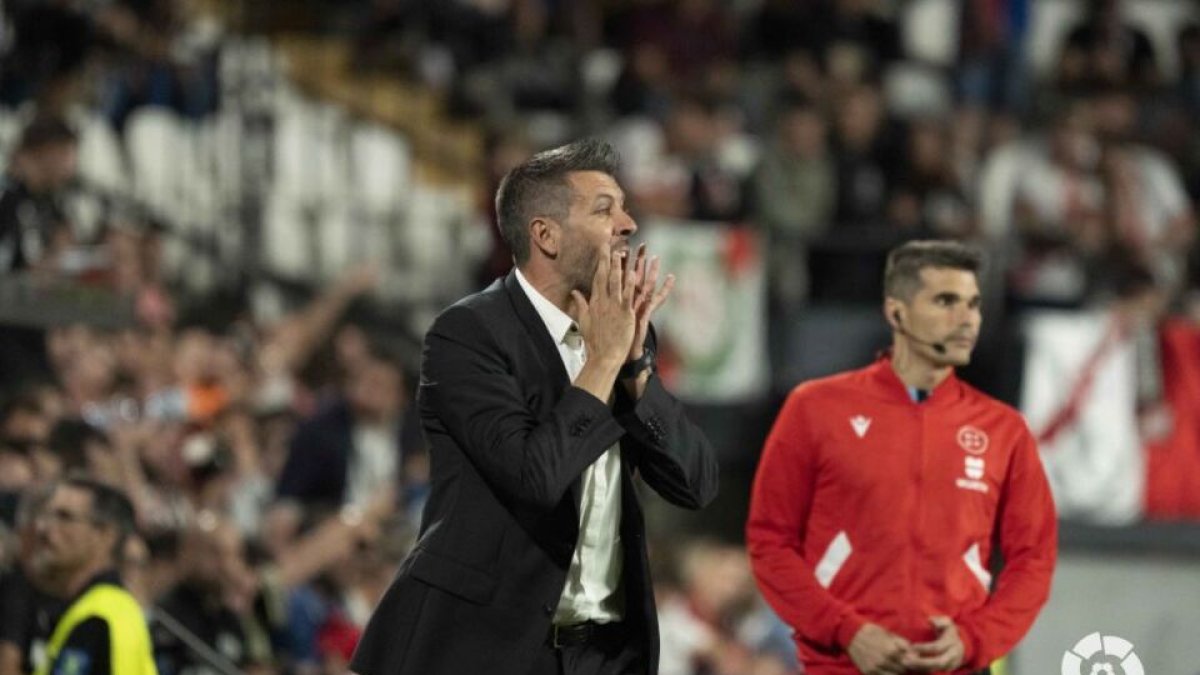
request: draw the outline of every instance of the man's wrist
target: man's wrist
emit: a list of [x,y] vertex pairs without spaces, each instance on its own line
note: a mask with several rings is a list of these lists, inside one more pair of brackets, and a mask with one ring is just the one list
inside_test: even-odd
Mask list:
[[961,644],[963,648],[963,653],[961,661],[959,665],[964,666],[969,664],[975,659],[977,648],[976,640],[969,630],[964,628],[964,626],[956,622],[956,627]]
[[[622,356],[607,356],[596,359],[595,364],[604,371],[610,372],[615,371],[619,372],[624,363]],[[594,363],[590,357],[584,366]]]
[[622,366],[618,374],[618,379],[623,380],[630,380],[635,379],[647,371],[652,371],[655,364],[655,355],[653,350],[649,348],[643,348],[641,355],[627,361]]
[[844,650],[848,649],[850,644],[859,631],[866,625],[867,621],[856,614],[848,614],[842,618],[835,630],[834,635],[834,641],[837,646]]

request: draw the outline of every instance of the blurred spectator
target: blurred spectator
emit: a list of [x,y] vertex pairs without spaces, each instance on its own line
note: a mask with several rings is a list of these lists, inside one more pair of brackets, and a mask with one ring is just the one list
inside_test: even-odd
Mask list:
[[954,154],[948,130],[942,120],[924,119],[911,123],[908,132],[908,144],[904,164],[892,189],[888,207],[889,220],[895,226],[923,236],[965,238],[975,234],[976,226],[968,194],[959,180],[959,175],[954,164]]
[[362,10],[361,23],[355,36],[354,55],[356,66],[366,69],[407,73],[413,69],[418,57],[417,51],[422,36],[418,4],[405,0],[371,0],[360,4],[367,6]]
[[[990,115],[984,108],[971,105],[964,105],[955,110],[950,124],[951,148],[951,162],[959,184],[965,186],[975,186],[980,176],[981,167],[987,147],[987,127]],[[977,207],[976,196],[971,189],[972,207]]]
[[1096,135],[1102,142],[1129,143],[1139,140],[1142,112],[1133,90],[1127,87],[1106,86],[1095,89],[1082,99],[1089,112]]
[[219,28],[210,22],[195,20],[195,5],[169,0],[119,0],[94,7],[95,21],[105,40],[106,65],[99,93],[105,114],[115,127],[122,128],[133,109],[143,106],[157,106],[172,110],[183,116],[197,118],[213,113],[218,103],[217,60]]
[[482,113],[494,121],[510,120],[515,109],[566,106],[575,102],[568,94],[576,82],[571,78],[576,58],[585,47],[595,44],[599,21],[590,12],[590,3],[545,3],[538,0],[459,0],[443,3],[422,3],[409,0],[372,0],[365,9],[354,48],[356,62],[369,68],[396,71],[415,76],[439,90],[450,90],[454,113]]
[[401,562],[408,553],[414,541],[413,530],[401,528],[388,531],[385,536],[361,540],[354,551],[343,564],[334,566],[327,576],[330,588],[329,611],[318,631],[317,640],[327,674],[343,673],[347,668],[355,646],[372,612],[383,596]]
[[659,608],[662,649],[659,673],[665,675],[787,675],[798,672],[793,647],[789,643],[783,655],[769,651],[766,636],[758,627],[764,615],[778,626],[782,625],[758,598],[744,551],[739,547],[702,539],[684,544],[680,551],[679,570],[681,586],[678,592],[666,592],[660,600]]
[[688,94],[673,98],[665,123],[661,125],[648,118],[634,118],[623,121],[610,132],[625,162],[625,176],[629,201],[639,212],[658,216],[706,221],[730,221],[741,217],[746,206],[743,190],[744,177],[722,157],[732,139],[730,127],[723,118],[719,103],[711,97]]
[[790,96],[806,98],[820,105],[825,105],[827,96],[825,76],[819,64],[809,51],[801,49],[796,49],[785,55],[782,64],[782,85],[780,93],[781,101]]
[[132,505],[121,491],[84,478],[69,478],[53,487],[45,503],[35,516],[36,536],[32,566],[35,579],[54,595],[68,601],[68,607],[58,619],[46,647],[44,672],[78,672],[93,663],[96,675],[119,672],[123,675],[153,675],[156,671],[144,613],[132,595],[122,587],[118,574],[119,557],[134,529],[134,515]]
[[748,35],[744,44],[744,51],[755,57],[761,57],[768,62],[781,61],[798,48],[806,46],[805,38],[811,17],[813,3],[797,3],[790,0],[764,0],[758,10],[747,22]]
[[1084,21],[1067,34],[1058,64],[1058,82],[1063,88],[1077,92],[1101,85],[1133,86],[1147,91],[1160,83],[1160,75],[1153,45],[1146,33],[1125,21],[1122,9],[1123,0],[1086,0],[1087,12]]
[[122,565],[122,578],[125,579],[130,590],[138,599],[142,606],[149,609],[177,583],[180,565],[180,534],[173,530],[144,531],[139,536],[131,538],[127,547]]
[[[73,242],[71,227],[62,203],[65,190],[76,176],[78,161],[78,138],[74,130],[60,117],[38,116],[25,126],[9,158],[6,174],[0,182],[0,281],[16,273],[35,271],[42,277],[49,277],[60,270],[65,252]],[[36,327],[9,325],[0,317],[0,381],[17,382],[46,376],[48,372],[43,329]]]
[[[318,633],[337,604],[314,590],[313,583],[321,575],[342,571],[342,577],[333,582],[334,596],[353,597],[367,577],[354,575],[354,571],[373,570],[376,577],[380,559],[373,554],[384,535],[384,528],[394,511],[394,496],[389,493],[378,497],[361,509],[345,509],[340,515],[322,520],[307,534],[281,546],[274,557],[265,557],[247,544],[233,521],[209,510],[199,513],[183,535],[173,574],[148,581],[159,587],[172,576],[178,580],[160,602],[166,615],[153,632],[163,674],[186,672],[212,658],[199,653],[192,643],[198,640],[217,656],[251,673],[275,672],[271,667],[283,664],[303,673],[320,661],[326,647],[318,642]],[[177,558],[159,544],[151,562]],[[388,568],[384,575],[389,581],[397,560],[387,556],[381,563]],[[365,598],[373,606],[378,596]],[[391,533],[399,543],[407,539]]]
[[[776,131],[778,121],[793,101],[808,101],[825,112],[829,106],[830,93],[820,66],[812,52],[799,45],[788,50],[778,58],[765,61],[757,60],[752,51],[749,63],[745,63],[745,72],[736,98],[743,128],[755,139],[767,144],[771,139],[771,133]],[[748,47],[753,45],[753,38],[748,38]]]
[[665,0],[656,2],[631,3],[629,10],[614,17],[611,34],[629,48],[628,54],[634,55],[641,45],[654,45],[655,49],[632,57],[646,59],[661,59],[668,75],[667,82],[681,83],[684,87],[709,93],[728,92],[733,83],[731,75],[736,67],[737,39],[736,23],[726,4],[715,0]]
[[161,255],[162,238],[154,228],[134,222],[130,219],[119,218],[109,222],[101,242],[101,249],[107,257],[107,282],[115,292],[134,297],[136,317],[141,325],[150,328],[166,328],[176,320],[176,310],[174,301],[168,294],[159,259]]
[[78,141],[76,134],[61,118],[41,117],[35,119],[26,127],[13,151],[0,195],[0,273],[9,273],[34,267],[51,258],[68,243],[71,235],[67,219],[59,201],[64,190],[77,173]]
[[1179,75],[1176,91],[1177,97],[1187,110],[1193,113],[1200,109],[1200,24],[1190,22],[1181,29],[1176,41],[1179,63]]
[[1149,141],[1167,154],[1181,173],[1186,190],[1193,201],[1200,196],[1200,143],[1195,132],[1197,113],[1200,109],[1200,23],[1192,22],[1182,27],[1176,41],[1179,70],[1179,78],[1174,84],[1168,105],[1156,108],[1157,115],[1150,129]]
[[29,490],[24,493],[14,524],[15,556],[10,567],[0,567],[0,675],[17,675],[33,672],[35,661],[43,653],[57,617],[65,606],[63,600],[46,593],[34,584],[33,558],[36,533],[35,521],[48,495],[44,490]]
[[135,533],[127,539],[119,557],[118,573],[126,587],[144,610],[150,610],[161,589],[157,589],[151,585],[153,579],[147,574],[151,564],[151,556],[146,542],[140,535]]
[[51,422],[47,417],[39,400],[28,390],[13,394],[10,399],[0,403],[0,523],[13,524],[20,495],[24,491],[54,478],[54,458],[46,447]]
[[661,46],[652,42],[635,42],[626,49],[622,70],[610,94],[612,108],[620,117],[644,115],[662,120],[670,109],[672,79],[666,54]]
[[888,196],[896,169],[897,158],[886,125],[886,113],[879,89],[871,85],[863,85],[852,88],[839,102],[834,112],[837,199],[835,213],[835,221],[838,227],[879,227],[883,225]]
[[1105,143],[1101,167],[1109,200],[1108,208],[1113,246],[1125,255],[1131,255],[1152,271],[1169,292],[1175,293],[1183,286],[1188,252],[1196,239],[1196,219],[1179,171],[1161,151],[1136,142],[1138,108],[1136,100],[1128,90],[1107,89],[1090,99],[1098,133]]
[[339,322],[355,301],[379,286],[381,271],[377,264],[369,263],[350,268],[332,284],[322,290],[304,307],[266,326],[240,325],[230,338],[240,345],[238,352],[255,361],[254,369],[260,379],[260,388],[254,393],[255,405],[268,407],[293,404],[298,393],[297,376],[311,363],[323,344],[330,338]]
[[390,490],[400,495],[404,462],[416,447],[405,443],[404,414],[408,404],[402,369],[388,353],[375,349],[369,358],[347,374],[344,387],[339,396],[298,428],[291,442],[288,458],[276,485],[277,505],[272,508],[273,527],[286,539],[307,517],[349,506],[361,508],[382,493]]
[[259,536],[263,527],[262,515],[271,501],[273,488],[272,477],[279,475],[278,470],[282,465],[282,460],[272,466],[264,460],[263,439],[256,428],[257,420],[244,410],[233,410],[222,416],[216,428],[220,449],[229,453],[226,457],[214,457],[216,465],[210,460],[209,467],[202,469],[210,474],[210,493],[209,508],[225,511],[243,536]]
[[478,110],[483,120],[492,124],[514,125],[525,115],[535,112],[543,114],[554,112],[570,128],[568,115],[576,112],[581,91],[578,73],[580,52],[567,36],[554,33],[552,6],[539,0],[514,0],[507,19],[510,40],[499,57],[478,64],[460,75],[458,83],[469,110]]
[[263,630],[261,626],[254,626],[252,606],[257,588],[253,573],[244,556],[242,538],[233,524],[206,513],[184,534],[180,551],[179,581],[161,600],[157,611],[164,613],[174,620],[169,626],[181,625],[190,635],[182,637],[159,622],[153,632],[160,675],[178,675],[204,668],[205,661],[188,648],[187,637],[196,637],[239,670],[261,673],[261,667],[270,662],[272,655],[262,650],[270,646],[254,639],[253,629]]
[[816,4],[814,14],[807,23],[804,43],[815,53],[835,89],[844,91],[858,85],[879,80],[889,64],[901,57],[900,35],[895,23],[878,10],[885,4],[872,0],[823,0]]
[[961,3],[957,78],[956,82],[961,100],[966,104],[1013,112],[1024,112],[1028,103],[1028,77],[1025,53],[1025,36],[1028,29],[1031,0],[967,0]]
[[686,165],[674,151],[674,143],[663,124],[648,117],[630,117],[618,122],[607,132],[623,161],[623,177],[630,209],[646,215],[682,218],[688,214],[690,206],[687,200],[690,178]]
[[1062,306],[1077,306],[1086,300],[1093,284],[1091,265],[1108,249],[1109,241],[1104,216],[1106,193],[1100,174],[1101,146],[1095,134],[1092,112],[1083,101],[1074,101],[1061,110],[1045,142],[1017,168],[1013,215],[1019,252],[1009,276],[1012,295],[1021,302],[1056,304]]
[[94,43],[94,32],[90,19],[71,0],[55,0],[45,1],[20,0],[6,4],[5,13],[12,15],[13,45],[0,63],[0,102],[7,107],[15,107],[27,99],[35,99],[45,108],[60,110],[68,102],[73,79],[79,76],[85,68]]
[[122,421],[134,421],[137,415],[137,402],[128,398],[129,392],[119,380],[118,366],[115,353],[107,333],[79,324],[70,328],[52,331],[48,342],[56,372],[70,408],[98,427],[108,428]]
[[1104,164],[1114,221],[1114,245],[1135,256],[1150,268],[1168,289],[1176,291],[1183,287],[1188,252],[1196,239],[1196,221],[1194,212],[1175,170],[1160,154],[1147,148],[1129,147],[1114,147],[1106,151]]
[[104,433],[78,418],[67,418],[56,421],[49,434],[46,444],[56,464],[55,475],[89,474],[106,483],[119,486],[122,477],[113,458],[112,448],[108,438]]
[[773,295],[780,307],[793,307],[807,297],[809,285],[807,262],[807,244],[830,228],[836,192],[834,166],[828,147],[826,121],[817,106],[805,100],[795,100],[784,104],[777,121],[773,141],[767,148],[752,180],[753,214],[759,225],[766,231],[768,240],[768,271]]
[[689,175],[684,216],[693,220],[729,222],[742,217],[744,205],[742,177],[723,161],[722,153],[724,144],[729,141],[729,128],[723,124],[719,102],[698,97],[682,97],[676,99],[666,126],[670,147]]
[[486,222],[491,242],[491,250],[488,256],[483,260],[476,278],[477,287],[485,287],[497,278],[507,273],[513,266],[512,253],[504,242],[497,224],[493,197],[503,176],[534,153],[534,149],[528,138],[523,133],[502,131],[491,135],[488,139],[486,189],[481,192],[481,199],[485,202],[480,211],[486,215]]
[[[254,605],[280,609],[284,615],[269,615],[280,624],[281,648],[300,672],[309,672],[328,656],[334,661],[339,654],[347,658],[346,647],[351,650],[365,624],[365,618],[360,622],[359,604],[368,601],[372,609],[380,597],[378,565],[387,565],[385,587],[395,573],[396,561],[407,555],[412,542],[403,523],[396,522],[396,494],[394,490],[383,490],[364,507],[347,506],[337,515],[323,519],[306,534],[277,547],[274,559],[256,565],[257,586],[263,596]],[[382,548],[387,551],[381,559],[374,554]],[[385,538],[392,541],[384,547]]]

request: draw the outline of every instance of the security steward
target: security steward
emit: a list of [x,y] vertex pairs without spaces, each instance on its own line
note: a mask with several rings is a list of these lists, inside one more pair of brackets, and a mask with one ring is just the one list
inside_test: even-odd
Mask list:
[[134,530],[134,513],[129,499],[117,489],[86,478],[69,478],[56,485],[36,518],[36,539],[33,566],[35,574],[48,590],[68,600],[67,608],[55,625],[48,643],[45,661],[36,669],[36,675],[157,675],[145,615],[133,596],[122,587],[117,571],[119,553],[126,538]]

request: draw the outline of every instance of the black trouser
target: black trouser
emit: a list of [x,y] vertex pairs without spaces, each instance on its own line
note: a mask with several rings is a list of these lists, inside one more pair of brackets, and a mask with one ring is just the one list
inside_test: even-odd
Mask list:
[[590,632],[584,640],[566,639],[566,644],[554,645],[554,632],[548,637],[535,662],[529,675],[647,675],[646,656],[636,640],[632,640],[622,624],[608,624]]

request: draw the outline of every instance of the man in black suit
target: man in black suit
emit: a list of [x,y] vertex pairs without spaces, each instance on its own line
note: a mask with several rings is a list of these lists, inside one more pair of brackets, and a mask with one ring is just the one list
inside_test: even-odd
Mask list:
[[628,238],[637,230],[616,180],[617,158],[609,145],[589,139],[541,153],[509,172],[495,197],[500,228],[513,253],[517,269],[482,292],[468,297],[442,312],[426,336],[417,405],[430,448],[432,487],[418,542],[372,617],[351,664],[359,675],[652,675],[657,673],[658,633],[635,475],[672,503],[696,510],[711,501],[717,491],[718,467],[712,447],[653,372],[654,339],[648,319],[671,291],[673,276],[658,287],[658,260],[629,250]]

